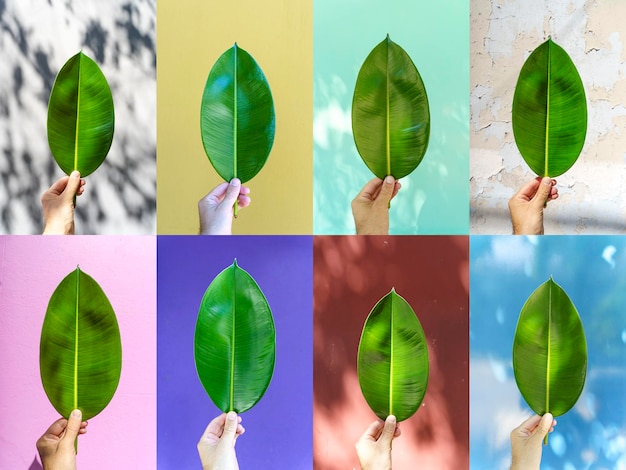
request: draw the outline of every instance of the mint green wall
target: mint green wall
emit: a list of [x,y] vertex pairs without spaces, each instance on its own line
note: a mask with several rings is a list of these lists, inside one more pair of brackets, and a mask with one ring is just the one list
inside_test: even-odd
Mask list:
[[355,232],[350,206],[351,200],[373,176],[362,161],[354,144],[351,128],[351,107],[353,90],[360,66],[372,49],[389,34],[391,39],[406,50],[420,72],[428,93],[431,116],[431,134],[428,150],[420,166],[410,175],[401,180],[402,188],[390,210],[390,234],[468,234],[469,227],[469,0],[443,0],[439,2],[418,2],[414,0],[390,0],[385,2],[372,0],[314,0],[314,234],[349,234]]

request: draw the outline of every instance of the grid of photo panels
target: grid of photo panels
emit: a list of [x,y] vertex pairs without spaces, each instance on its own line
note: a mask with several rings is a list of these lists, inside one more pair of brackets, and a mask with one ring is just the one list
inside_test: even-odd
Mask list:
[[445,0],[427,3],[410,0],[233,0],[227,3],[201,0],[0,0],[0,459],[0,470],[181,470],[626,470],[626,135],[626,3],[618,0]]

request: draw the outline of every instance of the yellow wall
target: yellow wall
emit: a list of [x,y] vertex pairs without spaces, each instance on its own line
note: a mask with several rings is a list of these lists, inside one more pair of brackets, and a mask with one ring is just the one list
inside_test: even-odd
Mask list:
[[266,75],[272,91],[276,114],[276,133],[273,147],[267,162],[259,174],[245,185],[251,188],[252,205],[242,210],[233,224],[233,234],[312,234],[312,35],[312,0],[285,1],[232,0],[221,2],[202,0],[159,0],[157,14],[157,228],[159,234],[198,233],[197,201],[222,181],[205,155],[200,136],[200,105],[203,89],[210,69],[222,53],[236,42],[253,56]]

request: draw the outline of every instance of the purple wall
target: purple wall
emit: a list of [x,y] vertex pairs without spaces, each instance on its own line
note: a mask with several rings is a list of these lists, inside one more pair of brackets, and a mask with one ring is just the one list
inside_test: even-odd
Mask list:
[[63,278],[80,264],[81,269],[95,279],[103,289],[115,310],[120,329],[123,356],[120,383],[112,400],[102,412],[90,420],[87,434],[80,437],[77,465],[81,469],[154,469],[156,464],[156,360],[156,306],[155,237],[84,237],[2,236],[0,240],[0,362],[2,366],[0,383],[0,469],[40,469],[35,443],[53,421],[59,418],[44,392],[39,373],[39,344],[42,324],[50,297]]
[[201,299],[207,287],[217,274],[237,259],[239,266],[249,272],[263,291],[273,312],[276,330],[276,362],[273,378],[265,395],[255,407],[242,415],[246,433],[237,442],[236,448],[240,469],[312,469],[312,237],[301,236],[281,237],[204,237],[160,236],[157,241],[158,261],[158,405],[158,469],[201,468],[196,445],[208,422],[220,413],[205,392],[196,374],[193,353],[194,328]]

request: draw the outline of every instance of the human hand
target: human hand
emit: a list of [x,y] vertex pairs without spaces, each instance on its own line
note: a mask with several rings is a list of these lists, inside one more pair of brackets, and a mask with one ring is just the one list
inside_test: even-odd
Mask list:
[[550,413],[546,413],[542,417],[537,415],[530,417],[519,426],[512,431],[510,435],[512,456],[511,470],[539,470],[541,461],[542,451],[542,442],[548,432],[552,432],[557,424]]
[[547,203],[558,198],[558,190],[555,186],[556,180],[546,177],[542,178],[538,177],[526,183],[508,202],[514,234],[533,235],[544,234],[543,217],[543,210]]
[[224,182],[216,187],[199,201],[198,206],[200,222],[200,234],[211,235],[230,235],[232,230],[233,207],[236,201],[238,201],[238,207],[243,208],[249,205],[251,201],[249,196],[250,190],[247,186],[242,186],[239,178],[233,178],[230,183]]
[[39,439],[36,444],[41,460],[43,470],[76,470],[76,456],[74,443],[78,435],[86,433],[87,421],[81,421],[82,415],[81,410],[74,410],[71,414],[69,420],[62,418],[55,421]]
[[210,422],[197,445],[198,450],[202,464],[203,470],[238,470],[238,464],[235,451],[235,447],[236,439],[246,431],[241,424],[241,417],[237,415],[233,410],[227,414],[223,413]]
[[69,176],[65,176],[59,179],[46,191],[42,195],[41,200],[45,222],[43,234],[50,234],[63,235],[74,234],[74,223],[75,197],[83,194],[84,190],[85,180],[80,178],[80,173],[74,170]]
[[391,451],[392,439],[401,435],[399,426],[396,422],[396,417],[390,414],[385,421],[377,420],[370,425],[355,445],[357,454],[362,470],[391,470]]
[[362,235],[387,235],[389,231],[389,204],[401,188],[401,184],[391,176],[386,176],[384,180],[377,178],[370,180],[353,200],[351,204],[353,216],[355,221],[356,233]]

